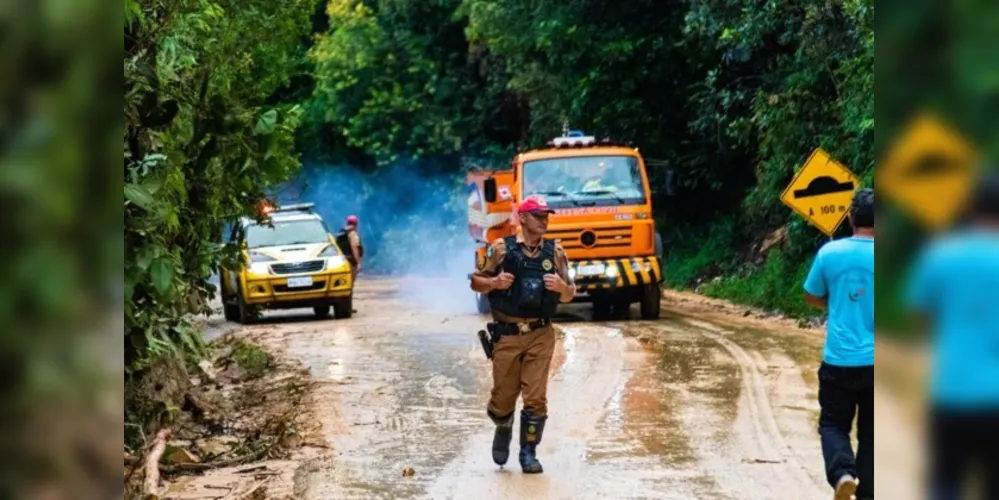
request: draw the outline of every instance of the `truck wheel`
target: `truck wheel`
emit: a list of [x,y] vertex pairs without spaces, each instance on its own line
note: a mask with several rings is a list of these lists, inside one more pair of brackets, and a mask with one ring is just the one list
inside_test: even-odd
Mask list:
[[480,293],[476,293],[476,301],[477,309],[480,314],[487,314],[491,312],[491,307],[487,296]]
[[334,304],[334,318],[339,319],[348,319],[352,317],[353,312],[352,297],[345,299],[343,299]]
[[593,300],[593,321],[604,321],[610,318],[612,312],[613,304],[608,298],[599,298],[595,297]]
[[621,320],[626,320],[630,318],[630,308],[631,304],[630,297],[625,291],[620,293],[622,294],[615,298],[613,305],[613,318]]
[[659,283],[652,283],[645,286],[641,301],[641,315],[644,320],[652,320],[659,319],[661,312],[661,289]]
[[325,306],[314,307],[314,312],[317,317],[324,319],[330,317],[331,308],[330,304]]

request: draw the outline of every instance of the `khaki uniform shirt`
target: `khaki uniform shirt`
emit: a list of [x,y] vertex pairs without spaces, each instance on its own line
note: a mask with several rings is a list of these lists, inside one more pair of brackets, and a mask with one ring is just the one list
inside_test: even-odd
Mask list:
[[[348,239],[351,245],[355,245],[360,246],[360,238],[356,230],[352,230],[348,232]],[[352,248],[347,250],[352,252]]]
[[[483,277],[494,277],[500,274],[500,266],[504,259],[506,252],[506,241],[501,238],[494,241],[489,247],[484,265],[472,274]],[[569,269],[568,260],[564,248],[556,242],[555,247],[555,270],[564,282],[572,286],[573,282],[569,276]],[[493,310],[493,316],[497,321],[513,323],[527,322],[536,320],[539,318],[524,318],[508,316]],[[541,252],[541,245],[532,251],[525,243],[522,233],[518,233],[516,239],[525,255],[532,258],[537,257]]]

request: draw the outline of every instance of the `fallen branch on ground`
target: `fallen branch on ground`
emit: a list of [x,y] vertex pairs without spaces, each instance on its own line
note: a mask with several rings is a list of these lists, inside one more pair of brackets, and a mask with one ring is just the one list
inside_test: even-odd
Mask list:
[[261,458],[275,446],[271,445],[249,455],[244,456],[225,461],[196,464],[181,464],[174,466],[166,466],[162,467],[162,471],[166,474],[176,474],[182,472],[202,472],[210,470],[244,464],[245,463],[255,461]]
[[158,499],[160,472],[158,467],[158,463],[165,452],[167,441],[170,435],[170,430],[164,429],[158,432],[152,448],[145,460],[145,475],[143,495],[147,500],[152,499]]

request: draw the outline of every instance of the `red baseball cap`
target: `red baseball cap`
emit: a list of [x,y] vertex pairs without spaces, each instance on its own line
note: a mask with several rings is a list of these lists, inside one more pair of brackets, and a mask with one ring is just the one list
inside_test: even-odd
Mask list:
[[349,215],[346,220],[347,224],[357,225],[358,223],[358,217],[355,215]]
[[555,212],[549,208],[545,199],[537,196],[532,196],[525,199],[518,208],[518,214],[529,213],[544,213],[553,214]]

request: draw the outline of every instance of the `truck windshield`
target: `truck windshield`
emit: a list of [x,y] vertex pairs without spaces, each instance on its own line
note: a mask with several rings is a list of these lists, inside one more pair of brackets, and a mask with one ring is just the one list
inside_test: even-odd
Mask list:
[[287,221],[273,221],[273,228],[263,225],[254,224],[247,227],[246,239],[248,248],[253,248],[290,245],[325,243],[329,241],[325,225],[321,221],[314,219]]
[[539,194],[545,197],[551,208],[563,208],[583,206],[599,206],[644,204],[646,200],[638,158],[631,156],[592,156],[547,159],[525,162],[523,166],[523,175],[524,197]]

